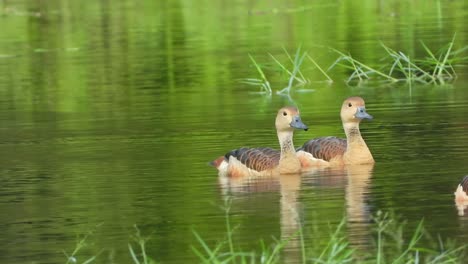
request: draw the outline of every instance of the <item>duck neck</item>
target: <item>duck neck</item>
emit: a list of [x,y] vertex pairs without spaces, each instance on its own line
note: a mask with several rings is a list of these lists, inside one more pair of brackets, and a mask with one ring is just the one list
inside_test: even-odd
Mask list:
[[343,125],[346,135],[348,147],[354,145],[360,145],[364,144],[365,146],[365,143],[361,135],[358,122],[355,122],[351,123],[344,123]]
[[299,173],[301,170],[301,164],[297,156],[296,157],[296,152],[293,143],[293,130],[289,131],[278,131],[278,137],[281,149],[281,153],[280,158],[279,165],[278,169],[280,174],[284,174]]
[[278,133],[278,137],[281,149],[281,159],[285,158],[283,157],[295,156],[295,151],[293,143],[293,131],[281,131],[279,132]]
[[359,127],[359,122],[354,122],[350,123],[344,123],[343,126],[346,134],[347,142],[347,148],[345,153],[345,157],[350,163],[354,163],[354,159],[357,160],[365,162],[363,163],[373,162],[373,158],[364,140],[361,135]]

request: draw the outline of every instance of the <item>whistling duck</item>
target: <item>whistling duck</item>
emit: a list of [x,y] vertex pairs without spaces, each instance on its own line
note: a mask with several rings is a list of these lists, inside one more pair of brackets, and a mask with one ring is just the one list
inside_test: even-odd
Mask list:
[[275,124],[280,145],[280,151],[266,147],[254,148],[248,148],[244,147],[233,150],[209,163],[218,169],[220,176],[238,177],[247,176],[253,176],[297,173],[301,172],[301,164],[297,156],[293,143],[293,133],[294,129],[309,129],[301,120],[298,109],[294,107],[282,107],[277,114]]
[[468,202],[468,194],[467,196],[468,190],[468,174],[467,177],[466,175],[458,186],[455,193],[454,192],[456,202],[461,203]]
[[360,97],[352,97],[345,99],[342,105],[340,114],[344,130],[346,135],[346,139],[339,138],[331,136],[318,138],[307,141],[302,147],[297,150],[297,154],[302,164],[303,168],[318,166],[326,166],[338,164],[369,164],[374,163],[373,157],[360,133],[359,126],[361,120],[366,119],[372,120],[372,116],[366,112],[364,100]]

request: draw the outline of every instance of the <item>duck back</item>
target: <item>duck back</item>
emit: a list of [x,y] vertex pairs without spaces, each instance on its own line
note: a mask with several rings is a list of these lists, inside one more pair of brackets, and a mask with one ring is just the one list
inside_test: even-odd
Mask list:
[[334,158],[338,156],[342,156],[345,152],[347,147],[347,143],[345,139],[338,138],[336,137],[330,136],[328,137],[322,137],[313,139],[306,142],[301,148],[297,149],[297,152],[301,150],[310,153],[314,158],[319,159],[330,162]]
[[243,147],[243,148],[236,149],[229,152],[225,155],[226,160],[229,160],[231,156],[248,168],[255,171],[260,172],[273,169],[279,164],[280,156],[280,152],[271,148],[264,147],[258,148],[247,148]]

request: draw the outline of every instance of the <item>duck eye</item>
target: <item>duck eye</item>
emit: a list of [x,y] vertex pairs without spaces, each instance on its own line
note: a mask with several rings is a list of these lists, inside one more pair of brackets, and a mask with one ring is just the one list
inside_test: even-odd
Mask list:
[[352,107],[352,104],[350,103],[348,103],[348,107]]
[[283,112],[283,116],[287,116],[287,112]]

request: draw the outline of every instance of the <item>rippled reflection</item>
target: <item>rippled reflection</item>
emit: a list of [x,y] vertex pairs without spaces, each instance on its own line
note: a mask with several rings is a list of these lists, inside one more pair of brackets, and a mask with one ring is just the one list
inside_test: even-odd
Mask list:
[[320,168],[314,169],[305,174],[279,175],[268,177],[241,177],[235,178],[223,177],[219,177],[219,182],[225,196],[234,196],[248,193],[265,192],[278,192],[280,201],[279,215],[280,217],[281,239],[288,242],[285,246],[284,254],[283,256],[288,263],[299,263],[301,260],[301,238],[299,232],[303,232],[304,224],[301,219],[302,207],[300,198],[301,184],[304,179],[313,184],[315,189],[320,188],[328,189],[331,186],[344,189],[343,198],[345,201],[348,238],[352,244],[364,249],[370,242],[370,226],[371,214],[367,200],[369,192],[368,188],[372,177],[373,164],[366,165],[356,165],[333,168]]
[[[457,69],[458,79],[454,83],[443,85],[376,82],[345,83],[351,74],[347,69],[337,67],[327,72],[334,81],[330,84],[309,58],[305,58],[299,73],[307,82],[304,87],[294,87],[287,98],[275,94],[287,85],[290,78],[277,72],[278,67],[269,54],[288,67],[290,60],[282,47],[292,56],[299,47],[325,69],[338,59],[330,48],[349,53],[358,60],[379,68],[384,51],[381,43],[416,58],[425,51],[420,41],[433,51],[450,43],[456,31],[454,50],[466,46],[468,10],[465,1],[446,1],[440,5],[427,4],[423,1],[381,1],[365,0],[359,5],[346,1],[211,1],[207,5],[188,0],[160,1],[69,1],[5,0],[0,2],[0,207],[1,214],[0,263],[65,263],[63,251],[70,252],[76,245],[76,237],[98,227],[78,260],[83,260],[109,248],[98,257],[98,263],[116,262],[132,263],[127,246],[136,223],[148,238],[148,255],[160,263],[193,263],[200,260],[189,249],[198,242],[193,238],[193,229],[213,244],[225,232],[224,215],[217,207],[226,195],[235,197],[233,221],[242,225],[237,240],[246,250],[258,246],[257,239],[292,238],[284,256],[297,261],[297,230],[316,226],[321,231],[347,217],[348,233],[353,244],[360,246],[368,243],[369,215],[378,210],[393,210],[411,224],[427,217],[426,227],[433,236],[466,239],[466,205],[457,210],[453,203],[453,191],[461,175],[468,173],[468,119],[466,113],[468,79],[464,69]],[[360,127],[376,161],[374,168],[330,168],[304,174],[264,178],[218,179],[216,171],[205,162],[235,147],[248,146],[278,147],[272,116],[284,105],[299,106],[304,123],[310,125],[310,131],[295,133],[294,142],[297,147],[310,138],[322,136],[344,136],[338,110],[343,99],[355,95],[363,97],[375,120]],[[262,65],[273,90],[272,96],[258,95],[259,87],[244,83],[261,77],[248,55]],[[320,246],[328,240],[327,234],[312,232],[314,241]]]

